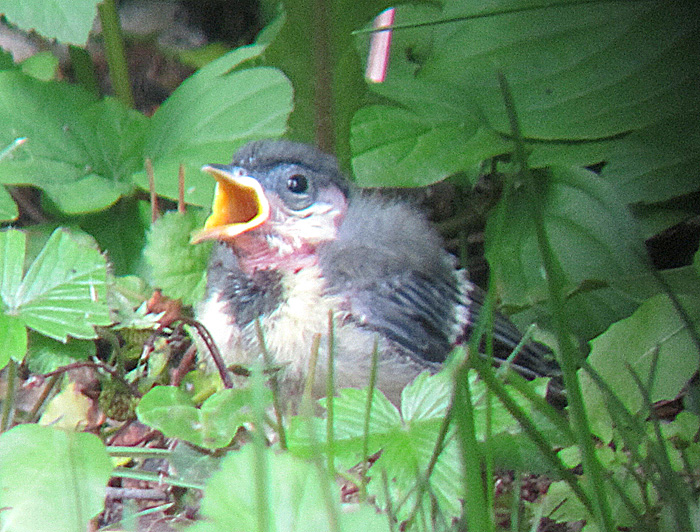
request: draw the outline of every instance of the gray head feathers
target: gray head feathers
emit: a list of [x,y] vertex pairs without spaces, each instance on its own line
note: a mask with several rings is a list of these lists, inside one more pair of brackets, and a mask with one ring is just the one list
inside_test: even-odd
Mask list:
[[261,140],[248,143],[238,150],[233,158],[232,165],[239,166],[251,171],[263,171],[268,170],[280,164],[296,164],[307,168],[317,174],[326,177],[346,195],[350,192],[351,185],[339,168],[335,156],[324,153],[311,145],[284,140]]

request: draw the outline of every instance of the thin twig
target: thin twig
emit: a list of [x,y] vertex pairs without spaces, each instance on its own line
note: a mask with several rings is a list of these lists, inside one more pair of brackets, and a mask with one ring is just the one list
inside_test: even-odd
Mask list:
[[6,394],[3,402],[2,415],[0,422],[0,432],[3,432],[9,429],[12,423],[15,389],[15,384],[17,369],[17,365],[13,359],[10,359],[6,367]]
[[155,188],[155,181],[154,170],[151,158],[145,158],[145,168],[148,179],[151,208],[151,222],[155,223],[159,216],[158,200]]
[[228,389],[233,388],[233,383],[220,352],[207,328],[200,322],[192,318],[180,317],[176,320],[193,327],[196,329],[200,337],[204,342],[219,372],[224,387]]
[[51,392],[54,388],[60,377],[59,375],[53,375],[48,381],[45,385],[40,395],[31,411],[28,416],[28,422],[33,423],[37,421],[38,417],[38,413],[41,408],[45,402]]
[[170,383],[173,386],[179,386],[183,378],[192,366],[197,354],[197,346],[193,343],[186,351],[177,368],[173,372],[171,376]]
[[371,415],[371,410],[373,402],[374,392],[376,385],[379,347],[378,342],[378,338],[375,336],[372,355],[366,408],[365,413],[363,435],[363,445],[360,480],[361,479],[359,488],[360,492],[360,501],[366,500],[366,492],[369,446],[369,439]]
[[182,163],[179,165],[178,178],[178,212],[182,214],[186,213],[186,206],[184,198],[185,172],[184,166]]
[[95,369],[100,369],[110,374],[115,379],[125,386],[128,391],[133,395],[140,398],[142,395],[134,385],[125,380],[118,370],[100,361],[84,361],[80,362],[75,362],[61,367],[53,371],[41,375],[46,378],[51,377],[65,373],[74,369],[78,369],[84,367]]

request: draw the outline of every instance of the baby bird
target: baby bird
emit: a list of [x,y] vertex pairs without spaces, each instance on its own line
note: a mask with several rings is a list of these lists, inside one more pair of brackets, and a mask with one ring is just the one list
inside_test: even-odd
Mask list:
[[[315,341],[319,345],[314,392],[323,396],[328,359],[329,333],[331,326],[336,388],[368,386],[374,344],[378,347],[377,387],[396,405],[404,387],[423,371],[437,372],[454,347],[468,341],[483,301],[483,292],[468,280],[465,271],[456,269],[454,258],[444,250],[441,238],[415,206],[357,191],[342,174],[334,157],[308,145],[286,141],[263,140],[246,144],[235,155],[230,165],[209,165],[202,168],[217,180],[212,213],[201,230],[194,235],[193,242],[216,240],[209,267],[206,295],[197,310],[197,318],[207,327],[227,363],[248,364],[262,356],[255,324],[259,320],[266,348],[274,364],[281,367],[284,393],[300,395],[309,371]],[[517,356],[512,366],[528,378],[557,373],[557,367],[546,347],[529,342]],[[503,315],[495,315],[494,356],[505,359],[522,337],[517,328]]]

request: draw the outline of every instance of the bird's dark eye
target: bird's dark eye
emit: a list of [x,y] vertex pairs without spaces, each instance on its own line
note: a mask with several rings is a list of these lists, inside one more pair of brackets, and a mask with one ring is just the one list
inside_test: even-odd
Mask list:
[[305,193],[308,189],[308,179],[304,175],[296,174],[288,178],[287,183],[287,189],[293,193],[298,194]]

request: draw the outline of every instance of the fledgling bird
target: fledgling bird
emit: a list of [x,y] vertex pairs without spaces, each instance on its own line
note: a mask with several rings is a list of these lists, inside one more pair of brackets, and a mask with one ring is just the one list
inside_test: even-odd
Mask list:
[[[260,321],[266,347],[275,364],[282,366],[285,392],[300,395],[307,374],[315,336],[321,336],[316,391],[320,396],[325,388],[323,371],[327,364],[329,316],[332,312],[336,388],[368,386],[374,342],[378,341],[377,387],[394,403],[399,405],[401,390],[422,371],[437,372],[453,348],[469,338],[483,300],[483,292],[468,280],[465,271],[456,269],[454,258],[443,249],[441,238],[415,206],[356,190],[340,171],[335,158],[305,144],[267,140],[248,143],[236,153],[230,165],[209,165],[202,168],[218,181],[211,215],[192,241],[216,240],[209,267],[206,297],[197,309],[197,318],[207,327],[227,363],[248,364],[261,357],[255,320]],[[556,373],[556,365],[542,345],[530,343],[518,354],[513,366],[528,378]],[[513,324],[502,315],[495,316],[494,340],[496,356],[506,357],[522,337]]]

